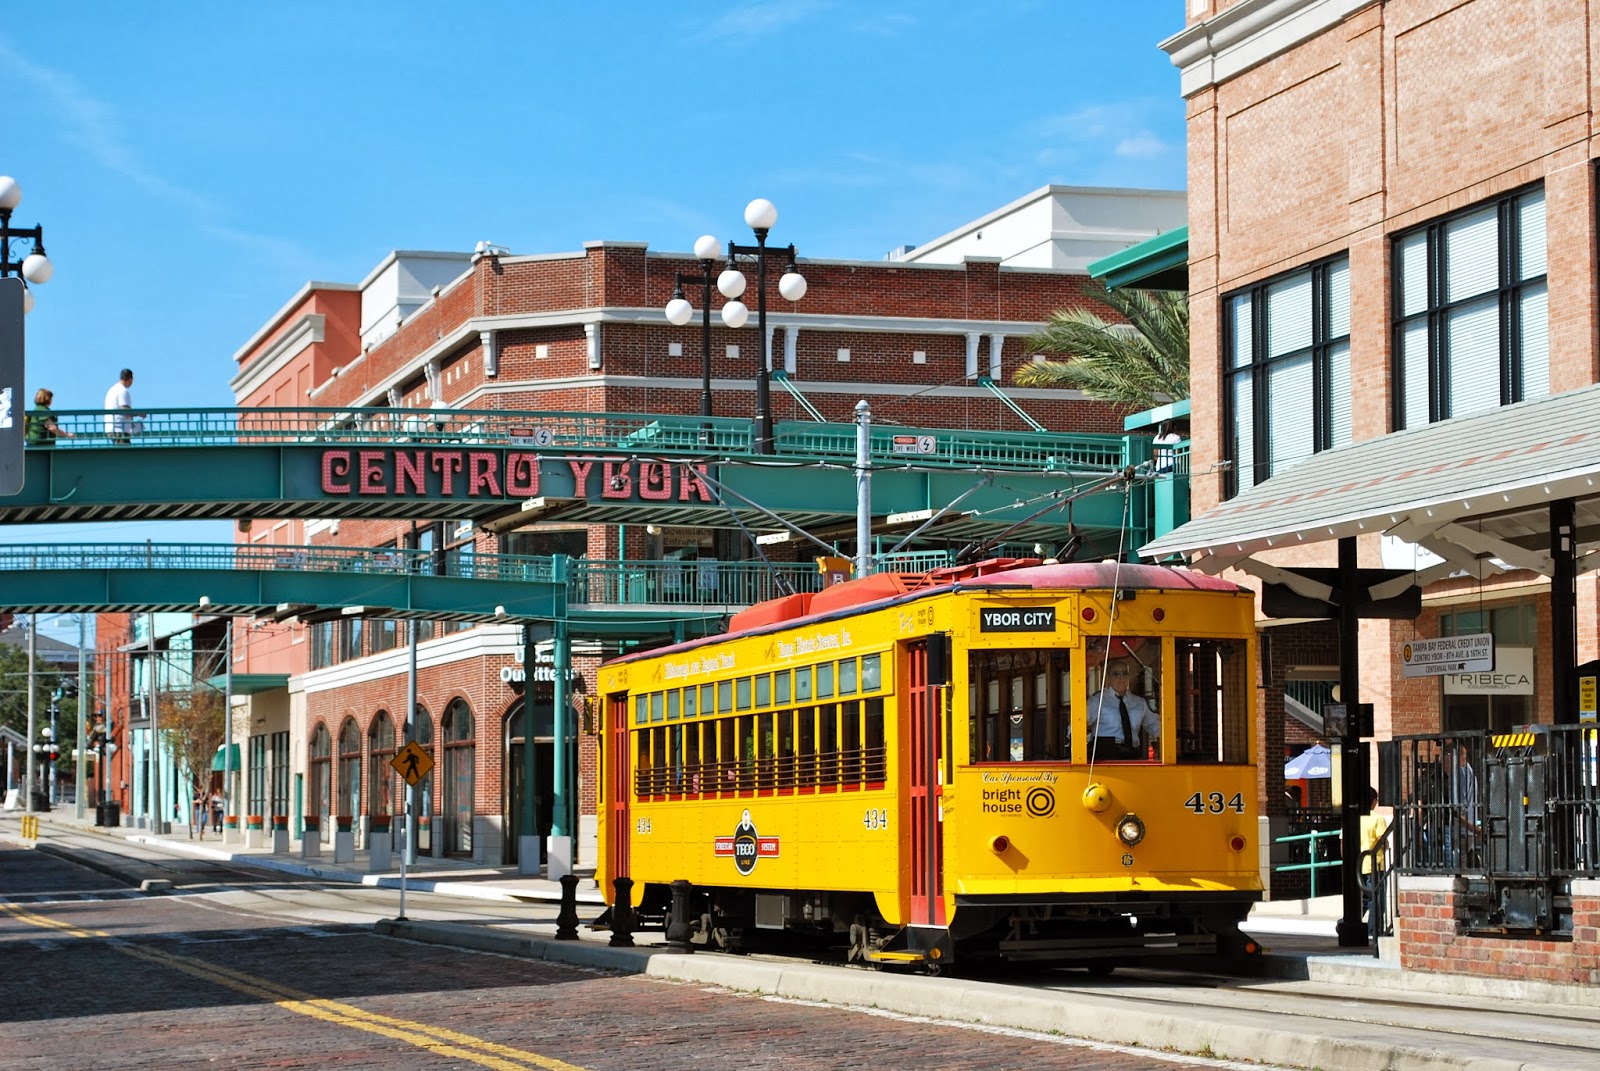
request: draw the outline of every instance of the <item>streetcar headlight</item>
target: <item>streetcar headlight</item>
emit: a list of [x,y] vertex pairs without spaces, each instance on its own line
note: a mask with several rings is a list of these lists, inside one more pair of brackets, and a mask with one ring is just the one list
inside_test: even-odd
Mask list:
[[1117,834],[1120,841],[1131,848],[1141,842],[1145,835],[1145,823],[1135,814],[1130,813],[1122,817],[1117,824]]
[[1241,835],[1236,834],[1230,839],[1229,846],[1236,853],[1243,852],[1247,844],[1245,837]]
[[1110,803],[1110,793],[1102,783],[1095,782],[1090,784],[1084,789],[1081,802],[1085,809],[1093,813],[1102,813]]
[[990,846],[992,851],[998,855],[1004,854],[1009,849],[1009,840],[1007,836],[1003,835],[997,835],[992,838]]

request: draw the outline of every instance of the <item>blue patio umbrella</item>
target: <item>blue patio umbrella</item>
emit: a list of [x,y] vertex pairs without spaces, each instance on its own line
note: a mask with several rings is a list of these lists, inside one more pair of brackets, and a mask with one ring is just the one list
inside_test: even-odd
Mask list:
[[1284,780],[1296,780],[1326,778],[1331,778],[1331,751],[1325,746],[1318,743],[1286,762],[1284,770]]

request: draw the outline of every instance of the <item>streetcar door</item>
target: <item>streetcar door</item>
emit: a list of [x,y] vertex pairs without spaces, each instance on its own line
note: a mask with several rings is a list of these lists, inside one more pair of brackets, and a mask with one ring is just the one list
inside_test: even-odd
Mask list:
[[903,767],[907,772],[909,815],[909,887],[912,925],[946,925],[943,893],[942,780],[940,775],[943,753],[941,726],[949,662],[949,638],[937,635],[908,644],[908,674],[902,736],[904,742]]
[[630,838],[629,799],[630,795],[628,698],[626,692],[607,697],[606,728],[606,783],[608,880],[630,875]]

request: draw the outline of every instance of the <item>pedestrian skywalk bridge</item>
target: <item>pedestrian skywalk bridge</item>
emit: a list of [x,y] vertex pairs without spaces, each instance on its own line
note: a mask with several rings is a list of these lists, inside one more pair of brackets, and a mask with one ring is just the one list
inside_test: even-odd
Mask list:
[[[733,528],[742,525],[757,535],[790,525],[809,531],[854,531],[858,427],[852,424],[779,422],[770,453],[761,451],[749,419],[622,413],[320,408],[154,409],[140,414],[126,433],[101,410],[54,413],[63,436],[25,450],[23,489],[0,499],[0,523],[183,519],[310,518],[464,519],[497,531],[539,521]],[[1121,473],[1150,470],[1150,439],[1136,436],[873,426],[868,437],[875,533],[906,532],[926,522],[950,539],[985,538],[1023,524],[1020,540],[1064,539],[1068,528],[1120,530],[1126,516],[1136,539],[1149,538],[1145,487],[1088,492]]]
[[57,544],[0,546],[0,610],[16,612],[189,612],[290,617],[309,622],[352,616],[479,622],[565,621],[571,634],[592,636],[668,634],[684,638],[721,627],[731,612],[787,592],[816,590],[822,577],[814,562],[768,565],[757,562],[604,561],[558,555],[447,554],[386,548],[149,543],[145,544]]

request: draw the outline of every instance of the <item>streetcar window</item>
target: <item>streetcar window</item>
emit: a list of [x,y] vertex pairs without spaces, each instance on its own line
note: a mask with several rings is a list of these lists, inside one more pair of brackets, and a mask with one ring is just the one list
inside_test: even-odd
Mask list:
[[669,721],[678,719],[680,715],[679,702],[680,704],[680,694],[677,690],[673,690],[666,693],[667,713],[667,718]]
[[886,751],[884,731],[884,702],[881,696],[864,700],[865,714],[865,777],[868,782],[880,782],[886,780]]
[[806,787],[813,787],[816,783],[816,749],[814,712],[807,708],[796,712],[797,739],[799,760],[799,783]]
[[700,685],[698,707],[700,715],[709,715],[715,713],[716,709],[713,700],[713,684]]
[[736,702],[736,709],[743,711],[751,709],[752,696],[751,677],[742,677],[735,682]]
[[791,787],[795,785],[796,765],[795,735],[792,711],[780,711],[775,714],[777,747],[777,765],[778,783],[780,787]]
[[1085,713],[1091,757],[1096,761],[1112,760],[1159,761],[1162,751],[1161,739],[1165,734],[1161,715],[1162,643],[1160,636],[1095,636],[1088,641],[1086,681],[1089,697]]
[[682,712],[684,718],[692,718],[696,716],[696,701],[697,693],[695,687],[689,687],[684,690],[683,695],[683,708]]
[[1176,725],[1179,763],[1248,763],[1248,731],[1253,709],[1245,642],[1241,640],[1183,639],[1176,640],[1177,686]]
[[650,785],[652,794],[664,794],[668,789],[668,780],[670,776],[670,753],[668,749],[665,726],[650,728],[652,762]]
[[650,695],[650,721],[655,722],[663,721],[664,716],[664,697],[663,693],[657,692]]
[[968,660],[969,696],[982,699],[979,705],[969,700],[970,722],[968,732],[971,762],[1070,762],[1070,665],[1068,652],[1050,648],[1017,648],[973,651]]
[[859,783],[863,778],[863,767],[861,745],[860,702],[846,702],[839,705],[841,736],[840,742],[841,762],[841,782],[846,783]]
[[790,672],[786,670],[774,673],[774,702],[779,705],[783,705],[789,703],[791,699],[790,688]]
[[722,714],[731,713],[733,709],[732,696],[732,681],[723,681],[716,684],[717,694],[717,712]]
[[811,669],[807,667],[794,670],[794,696],[797,701],[809,701],[812,697],[812,682]]
[[668,727],[670,743],[671,767],[671,791],[676,792],[682,792],[684,785],[684,751],[683,728],[681,724]]
[[824,663],[815,667],[816,685],[815,693],[817,698],[828,698],[834,696],[834,665],[830,663]]
[[[701,723],[691,723],[684,726],[686,735],[684,753],[686,790],[696,793],[702,791],[702,774],[700,745],[701,737]],[[693,697],[693,689],[686,692],[686,699]]]
[[861,660],[861,687],[863,691],[868,693],[878,691],[882,687],[880,676],[880,655],[865,655]]
[[824,785],[832,785],[838,782],[838,742],[837,713],[832,705],[817,707],[818,727],[818,750],[819,758],[818,783]]
[[765,789],[772,788],[774,784],[775,737],[772,712],[764,712],[757,715],[758,775],[758,787]]
[[738,752],[735,745],[736,737],[736,727],[733,718],[724,718],[718,722],[720,743],[718,756],[719,784],[719,791],[730,791],[736,788],[736,776]]
[[755,677],[755,704],[758,708],[770,706],[772,702],[771,697],[771,677],[765,673]]
[[636,724],[645,724],[648,720],[648,700],[646,695],[639,695],[635,697],[635,718]]
[[640,796],[649,795],[651,790],[650,781],[651,768],[649,745],[649,735],[647,731],[641,731],[635,734],[636,746],[635,773],[636,785],[636,794]]
[[756,748],[754,716],[745,715],[737,718],[739,767],[738,772],[738,786],[742,791],[755,788],[755,770]]
[[838,691],[841,696],[847,696],[856,694],[857,688],[857,663],[852,659],[838,662]]

